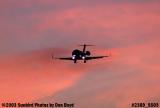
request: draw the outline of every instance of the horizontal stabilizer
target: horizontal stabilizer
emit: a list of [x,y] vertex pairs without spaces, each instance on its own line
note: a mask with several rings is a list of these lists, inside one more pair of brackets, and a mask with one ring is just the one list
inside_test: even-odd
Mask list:
[[96,46],[94,45],[87,44],[84,44],[80,45],[77,46]]

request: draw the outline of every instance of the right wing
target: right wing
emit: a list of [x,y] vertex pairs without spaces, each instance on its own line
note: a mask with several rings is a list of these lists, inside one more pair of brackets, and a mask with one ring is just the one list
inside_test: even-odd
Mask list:
[[94,56],[92,57],[86,57],[86,60],[98,59],[106,57],[110,57],[108,56]]

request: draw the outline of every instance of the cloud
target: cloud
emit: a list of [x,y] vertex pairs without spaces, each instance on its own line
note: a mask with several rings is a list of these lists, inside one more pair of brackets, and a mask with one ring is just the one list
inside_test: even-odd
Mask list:
[[90,104],[90,107],[96,108],[98,107],[107,108],[105,107],[117,108],[121,107],[126,108],[130,107],[131,103],[136,102],[145,102],[147,103],[153,100],[157,102],[158,101],[159,93],[160,88],[156,85],[160,82],[158,75],[159,77],[159,70],[160,72],[159,64],[159,60],[160,58],[158,56],[160,52],[158,50],[159,46],[159,42],[156,40],[139,45],[136,45],[124,48],[118,48],[114,50],[114,58],[110,61],[111,63],[106,64],[106,61],[102,61],[102,63],[99,62],[94,69],[91,69],[83,76],[72,86],[51,96],[44,98],[43,98],[39,101],[45,101],[49,102],[53,100],[60,102],[64,102],[65,101],[69,102],[73,102],[75,103],[77,108],[81,108],[82,107],[86,108],[88,106],[88,102],[93,104]]
[[0,95],[2,96],[3,94],[3,98],[2,101],[7,101],[26,102],[36,100],[36,99],[51,95],[56,93],[57,92],[67,88],[73,85],[76,81],[80,77],[84,74],[87,67],[85,66],[84,65],[82,70],[78,65],[73,67],[64,63],[64,60],[63,62],[56,60],[52,60],[51,55],[54,51],[57,56],[60,55],[67,53],[68,52],[62,49],[43,49],[45,50],[33,51],[24,53],[16,55],[5,57],[7,58],[1,58],[0,67],[1,76],[0,77],[0,87],[1,91]]
[[[159,6],[155,3],[139,4],[125,3],[123,4],[102,4],[90,6],[85,6],[81,5],[76,7],[74,5],[68,8],[57,10],[52,8],[47,10],[36,12],[32,11],[29,7],[25,8],[30,12],[22,10],[22,13],[17,13],[21,10],[12,10],[18,14],[14,15],[2,15],[1,24],[1,31],[0,35],[1,41],[1,53],[4,54],[15,52],[19,52],[36,49],[52,47],[57,46],[63,47],[65,45],[61,44],[65,41],[66,45],[70,46],[81,43],[94,43],[100,45],[98,46],[110,47],[112,48],[125,46],[136,43],[137,44],[150,40],[154,37],[159,37],[159,30],[158,32],[159,25]],[[33,4],[33,7],[38,7]]]

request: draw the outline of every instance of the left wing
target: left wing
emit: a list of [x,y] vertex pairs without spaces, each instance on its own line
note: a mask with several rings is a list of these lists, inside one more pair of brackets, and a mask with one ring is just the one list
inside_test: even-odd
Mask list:
[[66,60],[73,60],[72,57],[66,57],[62,58],[57,58],[55,59]]
[[110,57],[108,56],[94,56],[90,57],[86,57],[85,59],[87,60],[98,59],[106,57]]
[[72,57],[65,57],[55,58],[52,54],[52,59],[56,59],[65,60],[73,60]]

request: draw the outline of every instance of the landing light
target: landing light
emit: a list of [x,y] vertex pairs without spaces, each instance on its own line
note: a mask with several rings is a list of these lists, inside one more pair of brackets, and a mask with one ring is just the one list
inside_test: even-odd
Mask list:
[[72,59],[75,59],[75,56],[72,56]]
[[84,55],[82,58],[83,59],[85,59]]

